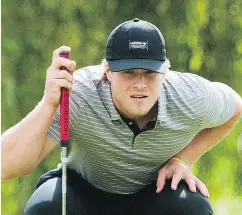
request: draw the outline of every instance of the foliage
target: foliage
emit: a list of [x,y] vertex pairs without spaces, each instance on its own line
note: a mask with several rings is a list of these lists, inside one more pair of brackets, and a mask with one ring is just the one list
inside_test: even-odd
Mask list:
[[[143,0],[119,0],[71,0],[67,1],[33,0],[12,1],[2,0],[2,132],[14,125],[30,112],[42,98],[45,81],[45,72],[51,62],[52,51],[62,45],[68,45],[72,47],[71,58],[76,60],[78,68],[93,64],[100,63],[105,54],[105,48],[106,40],[111,30],[119,23],[137,17],[154,23],[162,32],[166,40],[168,56],[172,63],[173,70],[196,73],[210,80],[226,83],[242,95],[242,36],[242,4],[240,0],[215,0],[211,1],[205,0],[153,0],[149,1]],[[233,131],[219,144],[201,158],[194,167],[194,173],[205,182],[210,191],[212,203],[217,214],[221,215],[234,214],[240,214],[242,199],[242,154],[237,153],[237,141],[242,129],[242,123],[239,123]],[[7,215],[21,214],[26,203],[34,189],[39,176],[54,167],[59,161],[60,150],[58,148],[30,175],[8,181],[2,181],[2,214]]]

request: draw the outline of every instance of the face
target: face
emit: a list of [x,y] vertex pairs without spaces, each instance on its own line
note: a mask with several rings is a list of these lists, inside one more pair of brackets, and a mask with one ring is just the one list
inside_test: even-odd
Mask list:
[[107,77],[111,85],[112,98],[115,105],[118,110],[125,116],[131,119],[138,119],[146,115],[151,109],[158,100],[160,88],[163,80],[164,74],[142,69],[135,69],[131,70],[116,72],[112,72],[108,69]]

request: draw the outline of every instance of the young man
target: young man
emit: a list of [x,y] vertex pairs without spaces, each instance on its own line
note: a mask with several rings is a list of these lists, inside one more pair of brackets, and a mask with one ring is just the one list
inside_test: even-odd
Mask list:
[[[242,112],[242,101],[240,96],[229,87],[221,83],[214,83],[196,75],[187,73],[182,73],[169,70],[169,62],[166,57],[165,43],[161,32],[152,24],[138,19],[134,19],[121,24],[112,31],[108,39],[106,49],[106,60],[102,65],[86,67],[75,72],[74,77],[72,77],[76,65],[74,61],[58,57],[61,51],[71,52],[70,47],[61,47],[54,51],[52,64],[47,71],[45,92],[43,98],[36,108],[23,120],[3,134],[2,146],[3,168],[2,175],[5,179],[17,177],[30,173],[56,146],[59,142],[59,110],[60,88],[65,87],[71,90],[70,101],[70,114],[71,142],[68,155],[67,214],[96,215],[122,214],[133,215],[203,215],[214,214],[208,200],[209,194],[205,185],[191,173],[190,168],[197,159],[221,140],[235,125],[241,116]],[[38,184],[38,188],[31,197],[25,209],[24,214],[61,214],[61,168],[59,167],[42,176]],[[67,67],[70,73],[60,70],[61,65]],[[20,144],[20,136],[25,138]]]

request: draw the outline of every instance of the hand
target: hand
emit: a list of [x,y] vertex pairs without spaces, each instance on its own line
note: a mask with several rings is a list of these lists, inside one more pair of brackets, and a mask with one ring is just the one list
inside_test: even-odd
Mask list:
[[208,190],[203,182],[193,175],[189,168],[183,164],[175,160],[169,160],[166,165],[159,170],[159,172],[157,182],[157,188],[156,192],[158,193],[161,192],[165,185],[167,179],[172,179],[171,188],[176,191],[177,186],[181,179],[184,179],[188,185],[191,192],[196,192],[196,188],[198,188],[202,194],[206,197],[210,197]]
[[[75,72],[76,62],[59,56],[59,53],[63,51],[70,52],[71,52],[71,48],[69,47],[63,46],[56,49],[53,53],[52,63],[51,65],[47,70],[46,79],[45,90],[44,94],[43,101],[46,104],[50,104],[51,106],[58,107],[60,99],[61,93],[61,88],[63,87],[69,89],[70,91],[72,90],[73,74],[74,70]],[[60,70],[61,65],[65,67],[69,70],[68,71],[64,70]]]

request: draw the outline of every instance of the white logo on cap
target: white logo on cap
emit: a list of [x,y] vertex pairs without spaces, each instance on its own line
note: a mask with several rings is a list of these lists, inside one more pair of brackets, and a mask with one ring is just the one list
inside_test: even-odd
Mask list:
[[129,39],[129,50],[134,49],[146,49],[148,52],[148,41],[144,42],[146,41],[141,42],[143,41],[132,41],[132,43]]

